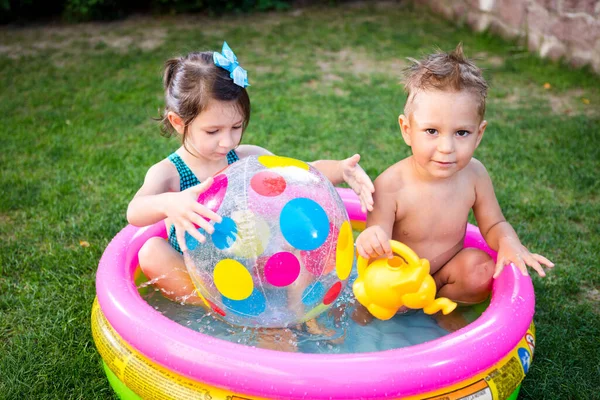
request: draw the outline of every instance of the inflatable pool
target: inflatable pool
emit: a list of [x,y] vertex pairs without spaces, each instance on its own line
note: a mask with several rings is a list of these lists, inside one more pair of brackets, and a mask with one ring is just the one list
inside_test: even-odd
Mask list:
[[[477,319],[462,329],[435,340],[402,349],[353,354],[312,354],[288,353],[261,349],[229,342],[200,333],[173,322],[149,305],[140,295],[135,280],[139,273],[137,253],[145,241],[154,236],[167,237],[163,222],[144,228],[127,226],[110,242],[100,261],[96,279],[97,297],[92,309],[92,333],[110,383],[121,399],[212,399],[233,400],[256,399],[499,399],[516,399],[521,382],[528,370],[533,356],[535,341],[532,321],[535,301],[531,279],[521,274],[516,267],[506,268],[494,284],[490,304]],[[365,226],[357,197],[349,189],[338,189],[354,227]],[[494,252],[488,248],[476,227],[468,225],[464,246],[479,248],[494,256]]]

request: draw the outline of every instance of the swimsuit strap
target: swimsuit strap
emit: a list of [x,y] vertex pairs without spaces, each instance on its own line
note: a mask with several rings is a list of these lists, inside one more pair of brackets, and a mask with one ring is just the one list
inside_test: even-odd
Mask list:
[[236,152],[232,149],[227,155],[228,165],[230,165],[237,161],[239,161],[239,158]]
[[199,184],[200,182],[191,170],[178,154],[172,153],[168,158],[176,167],[180,177],[180,191],[181,191]]
[[[200,183],[200,182],[191,170],[178,154],[172,153],[168,158],[175,166],[180,176],[180,192],[190,187],[192,187]],[[228,165],[230,165],[239,160],[239,158],[235,150],[231,150],[226,156],[227,157]]]
[[[200,182],[180,156],[173,152],[168,158],[176,167],[180,177],[180,190],[182,191],[188,188],[199,184]],[[182,253],[176,237],[175,226],[171,225],[169,229],[168,241],[173,248],[180,253]],[[239,158],[235,150],[231,150],[227,155],[228,166],[229,165],[239,160]],[[188,235],[186,232],[186,238]]]

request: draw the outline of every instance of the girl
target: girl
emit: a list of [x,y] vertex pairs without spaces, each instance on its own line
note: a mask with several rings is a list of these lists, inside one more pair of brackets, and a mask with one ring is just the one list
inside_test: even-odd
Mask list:
[[[166,62],[163,78],[166,104],[162,120],[162,131],[167,136],[174,134],[180,137],[182,146],[167,158],[154,165],[148,170],[143,184],[129,205],[126,217],[131,225],[146,226],[165,219],[169,234],[169,242],[157,237],[149,240],[139,252],[140,266],[145,274],[170,299],[191,304],[203,305],[201,299],[196,295],[192,281],[187,272],[182,255],[186,248],[185,233],[204,243],[205,238],[194,225],[201,227],[210,235],[214,232],[213,225],[203,217],[215,222],[221,222],[221,217],[197,202],[198,195],[208,189],[212,183],[212,176],[234,162],[252,155],[267,155],[272,153],[258,146],[240,144],[244,132],[248,125],[250,117],[250,102],[246,89],[248,84],[246,71],[240,67],[234,54],[225,42],[221,53],[215,52],[191,53],[184,57],[171,59]],[[311,163],[335,185],[345,181],[360,197],[363,210],[372,210],[374,187],[369,177],[358,164],[360,156],[356,154],[345,160],[322,160]]]

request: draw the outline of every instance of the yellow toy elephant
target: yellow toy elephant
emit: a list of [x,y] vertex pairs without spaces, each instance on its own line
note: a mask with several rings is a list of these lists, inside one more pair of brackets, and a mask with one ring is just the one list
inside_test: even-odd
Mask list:
[[441,310],[444,314],[448,314],[456,308],[457,304],[446,298],[435,298],[436,292],[436,284],[430,273],[430,262],[426,259],[420,259],[412,249],[400,242],[390,241],[392,251],[397,255],[392,259],[377,259],[369,264],[367,259],[359,256],[357,265],[358,277],[353,285],[353,291],[358,301],[375,317],[382,320],[387,320],[393,317],[401,306],[405,306],[412,309],[422,308],[426,314],[433,314]]

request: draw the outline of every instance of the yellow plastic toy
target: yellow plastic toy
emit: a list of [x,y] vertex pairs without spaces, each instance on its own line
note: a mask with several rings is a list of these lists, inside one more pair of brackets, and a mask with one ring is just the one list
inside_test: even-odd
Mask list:
[[444,314],[448,314],[456,308],[457,304],[446,298],[435,298],[436,292],[436,284],[430,273],[430,262],[426,259],[420,259],[415,252],[403,243],[391,240],[390,242],[392,250],[396,255],[393,259],[377,259],[369,264],[367,259],[359,256],[357,265],[358,277],[353,285],[353,291],[358,301],[375,317],[382,320],[387,320],[393,317],[401,306],[405,306],[412,309],[422,309],[427,314],[433,314],[441,310]]

